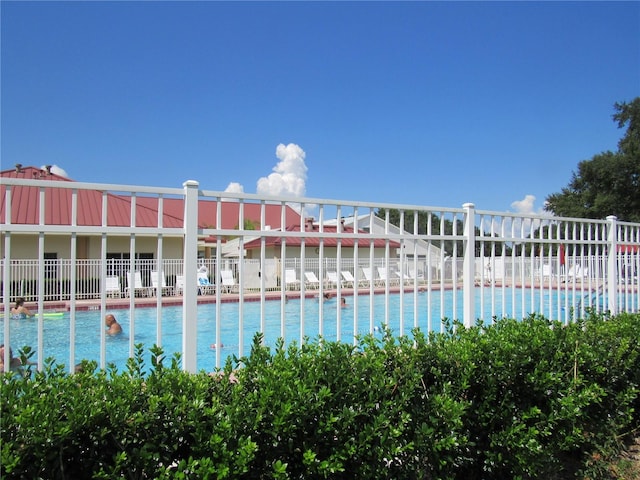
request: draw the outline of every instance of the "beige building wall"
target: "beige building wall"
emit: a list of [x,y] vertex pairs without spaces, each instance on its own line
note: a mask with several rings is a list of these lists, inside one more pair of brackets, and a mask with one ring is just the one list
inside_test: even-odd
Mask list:
[[[38,234],[11,234],[11,259],[32,260],[37,259],[38,243]],[[76,255],[78,259],[100,259],[102,242],[100,236],[89,237],[85,236],[79,236],[76,241]],[[71,259],[71,243],[69,235],[45,235],[44,253],[55,253],[59,259]],[[181,259],[183,250],[182,243],[182,238],[163,238],[163,259]],[[107,253],[129,253],[130,245],[130,238],[126,236],[118,237],[109,236],[107,240]],[[151,253],[157,259],[157,237],[136,237],[136,253]],[[3,234],[0,239],[0,251],[3,259],[5,256],[4,249],[5,243]]]

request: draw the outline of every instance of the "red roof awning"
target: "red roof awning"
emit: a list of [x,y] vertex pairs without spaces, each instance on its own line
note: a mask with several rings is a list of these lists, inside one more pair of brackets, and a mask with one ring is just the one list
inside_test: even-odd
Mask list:
[[617,247],[617,252],[620,253],[638,253],[640,250],[640,245],[636,244],[618,244]]

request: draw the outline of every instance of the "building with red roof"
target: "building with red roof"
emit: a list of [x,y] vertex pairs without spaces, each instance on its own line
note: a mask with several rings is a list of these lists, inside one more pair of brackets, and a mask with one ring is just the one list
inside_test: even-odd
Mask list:
[[[342,259],[353,262],[356,244],[363,260],[372,255],[376,258],[397,257],[400,245],[397,241],[385,240],[362,229],[340,223],[321,227],[308,218],[302,226],[302,217],[286,200],[268,201],[253,195],[225,198],[226,193],[200,190],[197,182],[185,182],[182,188],[161,188],[76,182],[45,168],[17,166],[0,172],[0,246],[2,257],[10,259],[10,296],[37,297],[40,274],[44,270],[44,298],[63,298],[76,277],[76,297],[94,298],[100,289],[101,275],[119,282],[116,292],[128,294],[131,269],[141,273],[141,292],[149,290],[158,279],[159,260],[168,285],[178,290],[185,273],[184,254],[197,243],[197,258],[213,280],[217,270],[236,268],[241,244],[243,249],[245,288],[257,287],[262,277],[269,288],[277,288],[281,262],[290,265],[303,257],[310,260],[312,270],[314,259],[319,259],[321,246],[326,260],[337,259],[339,245]],[[219,266],[216,261],[218,248],[224,257]],[[44,269],[39,267],[41,257],[44,261]],[[256,230],[256,236],[250,236],[250,230]],[[192,237],[197,226],[197,239]],[[259,261],[264,253],[265,262]]]
[[[77,182],[56,174],[48,167],[41,168],[16,165],[15,169],[0,171],[0,223],[3,227],[1,248],[4,249],[4,233],[7,224],[36,226],[41,223],[58,226],[97,226],[95,234],[78,235],[76,242],[76,258],[81,259],[95,259],[100,257],[102,233],[98,227],[140,227],[142,233],[136,233],[136,254],[138,258],[151,259],[156,258],[158,232],[154,231],[160,224],[160,201],[162,210],[161,227],[180,229],[175,235],[163,233],[163,258],[183,258],[184,198],[179,195],[122,194],[112,191],[106,192],[99,189],[78,188],[75,214],[73,203],[74,188],[56,188],[48,182]],[[245,225],[249,222],[253,225],[260,227],[262,205],[258,203],[217,200],[210,197],[200,197],[198,204],[198,227],[206,232],[207,229],[238,230],[241,208]],[[273,229],[280,228],[283,219],[287,228],[300,223],[300,215],[290,206],[283,204],[264,204],[265,225]],[[12,233],[11,258],[16,259],[37,259],[38,243],[38,232]],[[51,235],[47,234],[45,240],[46,258],[71,258],[70,233],[63,230],[59,234]],[[129,258],[130,244],[130,234],[124,231],[121,235],[108,234],[107,243],[107,258]],[[213,256],[218,240],[203,233],[199,242],[199,257],[207,258]],[[11,185],[11,205],[7,205],[7,186],[1,181],[6,178],[30,180],[29,185]],[[44,212],[41,212],[41,191],[44,196]],[[7,210],[9,206],[11,219],[7,223]],[[44,188],[37,184],[41,181],[46,181]],[[105,203],[106,219],[102,218]],[[144,229],[149,229],[149,234],[145,236]]]
[[[365,230],[354,230],[353,226],[341,224],[339,229],[336,224],[326,224],[322,226],[322,237],[312,235],[320,232],[320,225],[314,222],[313,218],[306,218],[304,232],[309,232],[309,236],[291,236],[287,235],[268,237],[264,240],[266,258],[276,258],[281,256],[281,250],[284,241],[288,258],[301,258],[303,241],[304,240],[305,258],[318,258],[322,243],[325,257],[336,257],[339,243],[343,257],[353,257],[354,249],[357,244],[361,257],[368,256],[370,246],[374,248],[374,257],[384,257],[387,244],[386,240],[379,238],[372,239],[354,238],[353,234],[368,234]],[[259,258],[262,242],[262,238],[256,238],[244,242],[245,258]],[[227,256],[237,256],[238,247],[237,242],[231,241],[222,249]],[[391,239],[388,243],[391,257],[395,257],[401,244]],[[298,234],[302,231],[300,224],[295,224],[287,227],[284,232]]]

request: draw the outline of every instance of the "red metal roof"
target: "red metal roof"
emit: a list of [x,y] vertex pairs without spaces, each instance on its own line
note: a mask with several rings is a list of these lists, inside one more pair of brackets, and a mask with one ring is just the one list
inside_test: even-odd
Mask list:
[[618,244],[617,247],[617,251],[620,253],[638,253],[640,250],[640,245],[634,244]]
[[[220,227],[216,226],[217,212],[217,202],[212,200],[199,199],[198,220],[200,228],[238,229],[240,205],[244,207],[244,218],[256,222],[260,221],[260,205],[251,203],[222,202],[221,213],[222,222]],[[39,224],[40,211],[39,186],[12,186],[11,224]],[[72,190],[45,187],[45,208],[44,223],[50,225],[71,225],[72,207]],[[79,190],[77,205],[77,226],[98,226],[102,224],[102,202],[103,192],[98,190]],[[118,195],[107,192],[107,226],[131,226],[131,197],[127,195]],[[136,196],[136,227],[156,227],[158,223],[158,197]],[[180,198],[163,198],[163,227],[178,228],[183,227],[184,207],[184,200]],[[0,171],[0,178],[43,179],[41,180],[72,182],[73,180],[33,167]],[[265,205],[265,223],[273,228],[280,228],[282,205]],[[289,206],[285,206],[286,227],[300,223],[300,215]],[[5,223],[6,199],[6,185],[0,185],[0,224]]]
[[[359,248],[368,247],[373,243],[374,248],[384,248],[386,244],[385,239],[375,239],[372,241],[363,239],[341,238],[340,241],[342,247],[354,247],[357,242]],[[265,247],[281,247],[283,237],[269,237],[265,239]],[[288,237],[283,232],[287,246],[301,246],[302,241],[302,237]],[[319,247],[321,239],[316,237],[304,237],[305,247]],[[256,239],[245,243],[244,248],[248,250],[253,249],[260,248],[261,244],[261,239]],[[338,238],[322,238],[322,242],[325,247],[336,247],[338,243]],[[338,233],[337,226],[324,225],[323,229],[323,233],[333,234]],[[355,233],[353,227],[349,226],[342,226],[341,233],[351,234]],[[300,225],[292,225],[285,230],[288,232],[301,232]],[[389,241],[390,248],[400,248],[400,243],[394,241]],[[313,224],[313,231],[319,232],[319,225]],[[304,231],[312,231],[307,224]],[[368,233],[359,229],[357,233]]]

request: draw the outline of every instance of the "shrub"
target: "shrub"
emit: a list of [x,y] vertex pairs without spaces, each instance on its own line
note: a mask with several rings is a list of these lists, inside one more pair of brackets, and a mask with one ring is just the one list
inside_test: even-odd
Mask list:
[[20,376],[10,373],[1,376],[0,408],[1,440],[0,475],[4,478],[345,478],[422,478],[426,479],[573,478],[577,475],[606,478],[601,461],[619,448],[618,438],[638,426],[639,316],[625,314],[612,318],[596,314],[567,326],[534,315],[520,322],[506,319],[466,329],[452,322],[443,333],[396,338],[387,330],[383,338],[363,337],[357,346],[319,340],[286,346],[281,342],[272,350],[263,345],[261,335],[256,336],[249,356],[229,360],[222,372],[190,374],[180,371],[178,355],[167,363],[160,348],[151,348],[151,366],[145,366],[141,344],[123,372],[96,369],[96,363],[85,363],[80,373],[68,374],[65,368],[48,359],[42,372],[28,369]]

